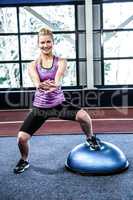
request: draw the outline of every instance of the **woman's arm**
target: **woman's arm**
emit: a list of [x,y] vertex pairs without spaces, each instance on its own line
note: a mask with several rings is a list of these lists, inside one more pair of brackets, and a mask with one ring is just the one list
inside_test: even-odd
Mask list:
[[58,69],[55,76],[55,83],[58,87],[59,86],[62,84],[62,79],[64,76],[64,74],[67,68],[67,61],[64,59],[60,59],[58,65]]
[[50,87],[49,81],[50,80],[48,80],[41,82],[38,74],[36,70],[36,61],[32,61],[29,65],[28,70],[29,75],[32,81],[36,88],[36,89],[45,90],[46,90],[46,91],[50,89],[51,85]]
[[31,79],[33,83],[36,88],[39,88],[40,82],[40,80],[36,70],[36,63],[37,62],[33,61],[29,64],[28,68],[28,72]]
[[32,81],[36,88],[39,88],[45,90],[50,90],[51,87],[53,91],[55,87],[55,89],[60,86],[61,86],[61,82],[67,67],[67,61],[64,59],[60,59],[58,64],[58,68],[56,73],[54,83],[53,81],[49,81],[48,79],[48,81],[40,82],[40,80],[36,70],[36,62],[34,61],[30,63],[28,69],[29,75]]
[[48,80],[47,83],[49,86],[48,92],[52,92],[56,90],[56,88],[57,90],[59,86],[60,87],[62,83],[62,79],[66,70],[67,66],[67,61],[64,59],[60,59],[58,62],[58,68],[55,76],[55,80]]

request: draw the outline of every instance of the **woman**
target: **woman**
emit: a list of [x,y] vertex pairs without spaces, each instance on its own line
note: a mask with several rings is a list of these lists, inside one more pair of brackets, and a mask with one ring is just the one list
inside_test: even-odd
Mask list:
[[63,119],[71,120],[75,120],[79,122],[87,138],[87,141],[91,147],[91,148],[95,149],[99,149],[99,142],[93,134],[92,129],[92,124],[91,119],[87,112],[80,108],[75,106],[70,103],[66,101],[60,84],[63,76],[65,72],[67,65],[66,60],[58,57],[54,56],[52,52],[54,43],[53,38],[53,33],[47,29],[43,28],[39,31],[38,38],[38,46],[40,50],[40,55],[38,59],[30,63],[29,68],[29,74],[36,88],[35,96],[34,98],[32,111],[29,114],[22,125],[18,134],[18,146],[20,151],[21,157],[14,170],[15,173],[20,173],[29,167],[28,156],[29,149],[28,145],[28,141],[31,137],[49,117],[57,117]]

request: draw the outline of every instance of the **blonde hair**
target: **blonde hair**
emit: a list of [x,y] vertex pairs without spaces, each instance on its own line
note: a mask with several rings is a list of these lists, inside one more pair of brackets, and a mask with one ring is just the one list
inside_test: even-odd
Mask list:
[[39,42],[39,37],[42,36],[49,35],[52,39],[54,41],[53,33],[50,29],[42,28],[41,28],[38,33],[38,40]]

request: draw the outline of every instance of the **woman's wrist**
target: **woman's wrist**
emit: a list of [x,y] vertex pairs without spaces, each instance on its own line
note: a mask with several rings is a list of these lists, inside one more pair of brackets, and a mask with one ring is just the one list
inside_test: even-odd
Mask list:
[[41,85],[40,81],[38,84],[37,82],[35,86],[37,90],[38,89],[39,89]]
[[55,82],[56,87],[61,87],[61,83],[59,82]]

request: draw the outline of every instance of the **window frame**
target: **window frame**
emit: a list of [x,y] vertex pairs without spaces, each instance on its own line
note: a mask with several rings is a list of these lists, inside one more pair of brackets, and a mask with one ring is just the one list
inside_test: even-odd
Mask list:
[[16,33],[0,33],[0,36],[10,35],[14,35],[18,36],[18,49],[19,59],[16,61],[0,61],[0,64],[7,63],[18,63],[19,67],[20,77],[20,88],[0,88],[0,91],[6,91],[9,89],[13,91],[27,90],[31,90],[31,91],[35,89],[35,87],[23,87],[22,68],[22,64],[25,63],[33,61],[31,60],[22,60],[21,49],[21,35],[33,35],[38,33],[36,32],[20,32],[20,27],[19,12],[19,8],[25,6],[33,6],[31,7],[38,6],[49,6],[68,5],[72,5],[74,6],[75,16],[75,30],[73,31],[53,31],[54,34],[73,33],[75,34],[75,46],[76,58],[74,59],[67,59],[68,63],[70,61],[75,61],[76,65],[76,78],[77,82],[76,86],[63,86],[62,89],[79,89],[83,87],[84,86],[80,86],[79,75],[79,71],[78,66],[79,62],[86,62],[86,57],[84,58],[79,58],[79,54],[78,49],[79,45],[78,44],[78,38],[80,33],[85,33],[85,29],[83,30],[79,30],[78,27],[78,13],[77,13],[79,4],[80,5],[85,5],[85,3],[83,0],[79,1],[81,0],[77,1],[60,3],[34,3],[30,4],[28,3],[17,5],[0,5],[1,8],[11,7],[16,8],[17,20],[17,24],[18,32]]
[[105,84],[105,76],[104,65],[104,61],[109,60],[114,60],[119,59],[117,60],[128,59],[126,60],[131,59],[133,60],[133,56],[129,56],[123,57],[125,56],[117,57],[104,57],[104,52],[103,35],[104,33],[108,32],[119,31],[117,32],[129,31],[133,31],[133,28],[117,29],[104,29],[103,24],[103,6],[104,4],[119,3],[125,3],[130,2],[132,1],[118,0],[114,0],[116,1],[110,0],[93,0],[93,5],[99,5],[100,7],[100,28],[98,29],[93,29],[93,34],[98,33],[100,33],[100,43],[101,57],[97,59],[93,59],[93,62],[97,62],[95,61],[101,62],[101,70],[100,68],[101,74],[101,80],[99,84],[97,84],[93,85],[97,88],[120,88],[127,87],[132,88],[133,86],[133,84],[109,84]]

